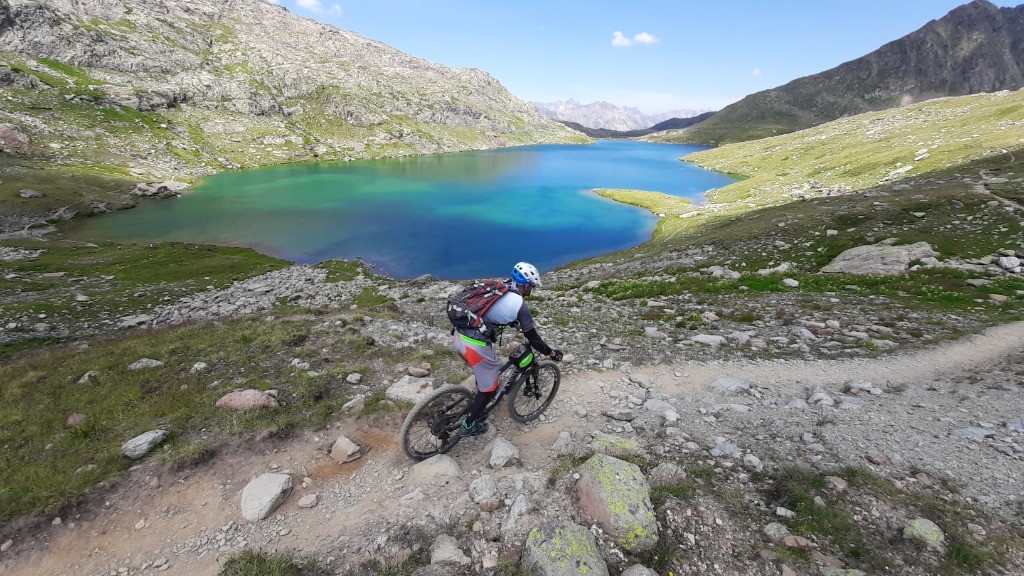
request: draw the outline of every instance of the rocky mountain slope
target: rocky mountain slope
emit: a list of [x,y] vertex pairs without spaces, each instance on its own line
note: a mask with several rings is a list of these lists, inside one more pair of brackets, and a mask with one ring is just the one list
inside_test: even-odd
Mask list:
[[543,142],[585,142],[585,137],[539,115],[533,107],[511,94],[492,77],[479,70],[451,68],[412,57],[373,40],[300,17],[264,0],[182,0],[98,0],[85,3],[68,0],[1,0],[0,9],[0,143],[4,201],[24,188],[38,189],[26,172],[59,166],[64,175],[110,176],[132,180],[185,180],[222,170],[294,161],[355,159],[464,150]]
[[662,122],[675,118],[691,118],[706,112],[705,110],[676,110],[655,114],[646,114],[634,107],[620,107],[607,102],[600,101],[584,104],[572,99],[564,101],[558,101],[547,103],[531,102],[544,116],[561,121],[577,123],[587,128],[620,131],[640,130],[650,128]]
[[986,0],[973,0],[906,36],[885,45],[870,54],[821,73],[798,79],[777,88],[752,94],[722,110],[707,122],[681,131],[671,131],[658,136],[659,140],[713,145],[754,139],[793,132],[845,116],[889,108],[943,96],[954,96],[1021,88],[1024,83],[1024,6],[1000,9]]

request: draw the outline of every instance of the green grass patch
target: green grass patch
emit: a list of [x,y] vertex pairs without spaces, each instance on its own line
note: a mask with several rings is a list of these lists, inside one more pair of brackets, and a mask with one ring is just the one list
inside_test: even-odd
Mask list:
[[366,271],[367,267],[364,263],[351,261],[339,260],[327,260],[317,265],[317,268],[325,269],[327,273],[326,281],[333,283],[354,280]]
[[[121,442],[158,427],[172,432],[172,437],[154,456],[181,465],[203,460],[211,447],[230,437],[259,430],[274,433],[305,427],[324,427],[347,400],[341,380],[327,375],[313,376],[295,372],[288,360],[303,353],[307,344],[318,350],[331,341],[333,355],[368,364],[386,351],[347,348],[327,335],[312,344],[314,317],[267,321],[261,317],[245,317],[213,323],[134,333],[92,343],[88,349],[55,348],[42,352],[6,358],[0,369],[0,446],[6,454],[5,462],[18,464],[0,468],[0,520],[7,521],[28,513],[54,510],[132,463],[118,453]],[[281,405],[278,409],[237,412],[214,408],[216,399],[235,388],[277,389]],[[147,370],[129,371],[127,365],[142,357],[158,359],[165,365]],[[86,424],[76,428],[65,427],[65,419],[74,412],[87,415]],[[209,371],[195,375],[189,370],[197,360],[209,363]],[[88,371],[99,372],[99,381],[79,384],[78,380]]]
[[268,552],[260,550],[246,550],[227,559],[217,576],[325,576],[329,571],[318,568],[315,562],[309,559],[301,559],[292,552]]
[[561,476],[582,465],[588,459],[570,455],[562,455],[557,458],[555,463],[549,470],[547,483],[549,487],[553,487],[557,481]]
[[[1006,277],[995,279],[990,286],[974,287],[966,281],[979,275],[950,268],[920,269],[898,276],[854,276],[834,274],[811,274],[796,272],[763,276],[751,275],[735,280],[716,279],[691,273],[677,272],[678,276],[671,280],[648,280],[618,279],[601,282],[594,292],[614,300],[651,299],[682,294],[709,295],[733,294],[745,290],[749,293],[779,292],[840,293],[864,296],[883,296],[899,299],[908,299],[942,310],[957,310],[974,309],[984,305],[995,315],[1020,314],[1024,311],[1024,299],[1016,297],[1017,291],[1024,290],[1024,279]],[[988,296],[993,293],[1011,296],[1011,300],[999,306],[990,301]],[[785,278],[795,278],[801,285],[795,289],[786,287],[781,280]],[[733,315],[740,321],[750,321],[754,319],[751,314],[741,312]],[[646,311],[644,318],[659,319],[664,315],[656,311]]]
[[362,308],[394,308],[395,304],[394,300],[380,293],[376,287],[368,287],[352,298],[352,304]]

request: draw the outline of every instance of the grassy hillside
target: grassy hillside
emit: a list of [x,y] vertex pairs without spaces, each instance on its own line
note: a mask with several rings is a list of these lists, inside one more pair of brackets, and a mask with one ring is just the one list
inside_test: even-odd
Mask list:
[[[616,200],[644,207],[662,216],[651,242],[630,250],[598,258],[587,262],[647,264],[652,269],[690,247],[711,245],[728,251],[717,263],[741,265],[749,269],[791,261],[807,271],[815,271],[845,249],[895,236],[902,242],[929,241],[947,257],[975,258],[1024,244],[1020,212],[1008,211],[1002,199],[1019,202],[1024,195],[1020,174],[1024,172],[1024,91],[933,100],[914,106],[846,118],[792,134],[697,152],[683,159],[717,171],[733,174],[744,179],[708,193],[706,205],[696,206],[678,198],[654,192],[606,190],[599,193]],[[1006,181],[980,188],[976,183],[982,170]],[[775,247],[776,240],[788,247]]]
[[829,187],[856,190],[948,168],[1024,146],[1024,90],[934,100],[912,106],[840,119],[808,130],[767,139],[730,145],[691,154],[684,159],[713,170],[743,177],[742,181],[708,193],[711,204],[742,202],[756,206],[773,205],[789,201],[798,196],[819,196],[827,193]]

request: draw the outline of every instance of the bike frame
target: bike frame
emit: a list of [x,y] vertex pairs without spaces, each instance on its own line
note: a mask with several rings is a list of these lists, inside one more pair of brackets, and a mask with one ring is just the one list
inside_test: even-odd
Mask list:
[[[480,419],[485,419],[496,406],[515,382],[529,370],[535,370],[538,365],[538,361],[534,358],[525,370],[516,365],[515,361],[510,357],[500,369],[498,375],[499,385],[498,390],[494,397],[486,406],[483,415]],[[527,342],[525,345],[529,354],[533,354],[532,348]],[[505,372],[511,368],[511,373],[505,378]],[[477,394],[481,393],[478,389]]]

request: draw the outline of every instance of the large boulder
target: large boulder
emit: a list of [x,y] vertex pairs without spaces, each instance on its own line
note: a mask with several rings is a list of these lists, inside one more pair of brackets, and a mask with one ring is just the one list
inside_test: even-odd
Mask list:
[[658,541],[658,529],[653,505],[650,498],[650,487],[638,466],[611,456],[596,454],[582,465],[579,472],[580,478],[577,484],[581,513],[588,521],[598,524],[625,550],[632,553],[642,553],[653,549]]
[[572,524],[558,527],[551,523],[544,523],[532,530],[526,540],[521,567],[525,573],[531,576],[577,576],[583,574],[590,576],[608,576],[608,569],[599,552],[594,536],[584,527]]
[[857,275],[896,275],[905,273],[913,260],[934,257],[940,255],[926,242],[919,242],[914,244],[893,246],[885,244],[866,245],[849,249],[843,252],[820,271],[824,273],[837,273]]
[[276,473],[265,473],[252,480],[243,490],[241,501],[242,514],[245,519],[252,521],[257,521],[267,518],[288,496],[292,487],[291,475]]

